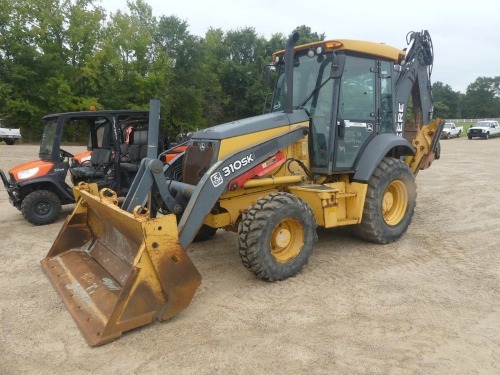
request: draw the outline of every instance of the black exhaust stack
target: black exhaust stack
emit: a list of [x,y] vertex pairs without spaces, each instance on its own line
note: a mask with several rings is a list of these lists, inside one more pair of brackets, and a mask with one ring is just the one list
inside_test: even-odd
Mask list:
[[293,77],[294,55],[294,45],[298,40],[300,36],[298,32],[294,32],[289,38],[286,45],[285,52],[285,70],[286,88],[284,112],[287,113],[292,113],[293,99]]

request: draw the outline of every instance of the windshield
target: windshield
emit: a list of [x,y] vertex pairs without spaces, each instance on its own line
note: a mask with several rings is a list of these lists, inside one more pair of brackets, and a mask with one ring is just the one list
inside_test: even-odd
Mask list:
[[51,119],[46,121],[40,147],[39,155],[41,159],[50,159],[51,157],[57,126],[57,119]]
[[444,128],[445,129],[451,129],[452,125],[448,123],[445,123]]
[[[307,53],[296,54],[294,58],[293,87],[293,95],[292,106],[294,109],[301,108],[305,109],[309,115],[311,120],[312,148],[312,152],[313,156],[312,161],[313,166],[323,168],[327,167],[330,144],[330,131],[332,120],[333,92],[334,81],[331,77],[331,70],[333,55],[332,53],[309,56]],[[278,66],[278,78],[273,102],[272,111],[276,112],[284,110],[286,82],[285,77],[285,67],[283,63]]]
[[[333,86],[333,81],[330,77],[331,66],[333,54],[321,54],[310,57],[306,54],[299,55],[297,54],[294,58],[293,89],[293,94],[292,105],[295,110],[298,107],[306,109],[311,115],[320,100],[329,100],[328,106],[331,106],[331,99]],[[278,77],[272,108],[273,112],[284,110],[286,82],[285,77],[285,67],[283,63],[278,66]],[[328,91],[328,99],[324,97]]]
[[488,122],[479,122],[475,124],[474,127],[490,127],[490,123]]

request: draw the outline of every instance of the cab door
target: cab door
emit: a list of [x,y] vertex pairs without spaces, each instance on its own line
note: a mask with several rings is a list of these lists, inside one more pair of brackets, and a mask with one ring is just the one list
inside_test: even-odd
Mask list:
[[377,61],[369,58],[347,55],[345,61],[344,70],[340,82],[335,131],[334,142],[333,165],[334,170],[352,170],[358,157],[368,141],[378,132],[378,119],[376,108],[377,96]]

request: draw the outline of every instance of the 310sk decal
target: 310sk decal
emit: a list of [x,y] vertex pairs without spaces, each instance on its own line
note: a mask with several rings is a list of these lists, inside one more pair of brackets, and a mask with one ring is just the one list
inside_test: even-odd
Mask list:
[[237,160],[222,168],[222,174],[219,172],[212,174],[210,178],[213,186],[217,187],[223,183],[225,179],[222,177],[227,177],[254,161],[254,154],[250,154],[238,160]]

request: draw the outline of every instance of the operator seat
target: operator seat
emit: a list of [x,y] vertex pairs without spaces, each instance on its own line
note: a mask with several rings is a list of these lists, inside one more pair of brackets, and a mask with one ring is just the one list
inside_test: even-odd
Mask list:
[[148,140],[148,134],[147,130],[135,130],[131,135],[131,143],[128,148],[128,154],[126,157],[126,161],[120,163],[120,169],[128,173],[137,173],[141,160],[147,156]]
[[90,180],[103,177],[107,170],[111,162],[111,157],[112,153],[111,150],[103,148],[94,148],[92,152],[89,164],[74,168],[71,170],[71,174],[79,180],[91,181]]

